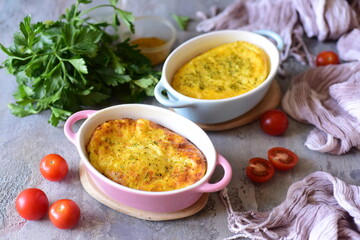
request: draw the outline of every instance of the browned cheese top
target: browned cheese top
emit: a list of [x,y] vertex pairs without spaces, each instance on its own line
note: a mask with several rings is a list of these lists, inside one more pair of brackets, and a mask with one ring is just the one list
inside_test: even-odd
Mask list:
[[167,191],[179,189],[193,184],[198,181],[205,175],[206,169],[206,161],[202,152],[193,144],[185,138],[174,132],[154,122],[144,119],[139,119],[135,120],[126,118],[117,120],[110,120],[102,124],[95,129],[86,147],[89,159],[92,165],[101,173],[110,179],[124,186],[135,189],[147,191]]

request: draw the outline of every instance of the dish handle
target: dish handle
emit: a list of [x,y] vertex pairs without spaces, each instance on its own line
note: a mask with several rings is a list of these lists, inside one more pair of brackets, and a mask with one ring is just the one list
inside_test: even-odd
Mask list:
[[232,177],[232,169],[230,164],[229,163],[222,155],[218,154],[217,155],[217,165],[220,165],[224,170],[224,175],[222,179],[216,183],[205,183],[201,185],[195,189],[194,190],[198,192],[204,192],[202,193],[211,192],[216,192],[221,190],[226,187],[229,183]]
[[276,42],[276,46],[280,53],[284,48],[284,42],[282,37],[278,34],[272,31],[266,30],[256,30],[254,32],[263,36],[268,37],[272,39]]
[[188,107],[192,105],[194,103],[184,100],[172,100],[168,98],[161,92],[166,91],[167,91],[162,82],[164,80],[160,80],[162,81],[159,81],[154,90],[154,95],[158,102],[167,107],[174,108],[179,108]]
[[76,122],[82,119],[88,118],[96,112],[98,111],[94,110],[84,110],[75,113],[69,117],[66,121],[64,125],[64,131],[65,135],[69,141],[76,145],[76,133],[73,132],[72,127]]

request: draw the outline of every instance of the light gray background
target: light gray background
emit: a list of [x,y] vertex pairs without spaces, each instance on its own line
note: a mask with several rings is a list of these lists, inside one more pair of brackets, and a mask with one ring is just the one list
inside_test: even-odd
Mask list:
[[[216,193],[212,193],[206,206],[200,213],[184,219],[164,222],[153,222],[137,219],[117,212],[97,202],[84,191],[80,182],[78,173],[79,157],[74,146],[64,137],[62,125],[56,128],[48,124],[49,112],[23,118],[13,117],[6,105],[14,101],[12,95],[16,87],[15,78],[4,69],[0,71],[0,218],[0,239],[77,239],[175,239],[179,240],[190,239],[222,239],[232,235],[227,226],[227,214]],[[304,141],[312,127],[290,120],[289,129],[283,137],[266,136],[261,130],[258,121],[245,126],[225,131],[208,133],[218,151],[228,159],[233,169],[233,178],[228,187],[234,210],[243,211],[250,210],[269,211],[284,200],[289,186],[294,182],[317,170],[325,171],[344,180],[350,184],[360,184],[359,150],[353,150],[342,156],[336,156],[314,152],[304,147]],[[80,222],[74,229],[67,231],[56,229],[46,216],[42,221],[25,221],[18,216],[15,210],[14,203],[17,193],[28,187],[37,187],[43,189],[47,194],[51,203],[58,199],[65,198],[73,199],[79,204],[82,213]],[[7,46],[12,42],[12,34],[17,31],[19,22],[29,13],[35,21],[55,19],[74,1],[66,0],[14,0],[10,1],[0,0],[0,42]],[[186,0],[179,1],[173,0],[129,0],[123,2],[127,10],[132,11],[136,16],[145,15],[160,15],[172,21],[170,13],[189,16],[193,19],[187,32],[179,31],[175,46],[198,34],[195,30],[196,23],[195,12],[199,10],[207,12],[210,6],[215,5],[222,7],[233,1]],[[259,185],[252,184],[245,176],[245,169],[248,159],[255,157],[266,157],[268,149],[277,146],[289,148],[298,153],[300,160],[296,168],[288,172],[278,172],[270,182]],[[68,175],[62,182],[50,182],[43,179],[39,171],[39,163],[42,157],[50,153],[58,153],[68,160],[70,171]],[[277,78],[284,92],[294,76],[306,68],[290,59],[285,65],[288,73],[285,78]],[[335,47],[333,43],[319,43],[315,40],[307,40],[314,53]],[[221,170],[217,170],[213,178],[215,180],[222,176]],[[1,51],[0,61],[4,61],[6,57]],[[157,104],[154,99],[150,99],[146,103]],[[95,1],[99,3],[107,1]]]

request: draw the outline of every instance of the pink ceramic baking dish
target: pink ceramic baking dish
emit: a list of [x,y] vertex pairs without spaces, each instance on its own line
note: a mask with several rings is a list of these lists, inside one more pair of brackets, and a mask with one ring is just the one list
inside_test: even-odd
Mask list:
[[[195,203],[204,193],[215,192],[221,190],[230,182],[232,175],[232,170],[230,165],[227,160],[217,153],[211,141],[207,135],[198,125],[174,112],[163,108],[144,104],[124,104],[103,109],[98,111],[90,110],[86,110],[78,112],[69,117],[65,123],[64,130],[66,137],[75,145],[85,167],[93,181],[102,189],[104,193],[118,202],[137,209],[154,212],[174,212],[188,207]],[[194,184],[185,188],[171,191],[161,192],[151,192],[132,189],[121,185],[109,179],[96,170],[91,164],[88,159],[85,147],[92,133],[97,126],[111,119],[120,119],[122,118],[130,118],[134,119],[143,118],[150,120],[170,129],[188,139],[200,149],[206,157],[207,163],[207,171],[204,177]],[[212,176],[217,165],[220,165],[224,169],[224,174],[221,180],[215,183],[208,183]],[[76,133],[72,130],[73,124],[82,119],[86,119],[81,125],[79,129]]]

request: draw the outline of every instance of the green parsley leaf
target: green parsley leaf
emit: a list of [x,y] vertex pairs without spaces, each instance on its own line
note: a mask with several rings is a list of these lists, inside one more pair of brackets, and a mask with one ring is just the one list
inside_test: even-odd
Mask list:
[[74,59],[69,59],[68,62],[70,62],[76,70],[82,73],[87,74],[88,72],[86,64],[83,58],[72,58]]
[[107,104],[114,95],[123,101],[136,102],[140,101],[147,96],[153,96],[153,90],[161,75],[152,68],[149,60],[134,46],[130,44],[129,40],[121,41],[119,34],[107,33],[108,28],[112,24],[105,22],[95,22],[89,17],[83,17],[88,13],[102,7],[109,7],[113,9],[114,20],[113,25],[117,30],[119,24],[125,24],[130,30],[134,32],[133,17],[132,13],[117,8],[117,0],[110,0],[110,4],[99,5],[84,11],[79,11],[79,4],[89,4],[91,0],[78,0],[56,21],[48,21],[32,23],[30,16],[26,16],[19,24],[19,32],[15,32],[12,46],[6,47],[0,43],[0,49],[9,56],[1,65],[7,69],[9,73],[15,75],[18,86],[13,96],[16,102],[7,105],[15,116],[23,117],[46,110],[52,111],[48,122],[56,127],[60,121],[65,121],[73,112],[99,104]]
[[173,19],[175,20],[180,29],[184,31],[187,30],[187,27],[190,20],[190,17],[185,16],[181,16],[174,14],[172,14]]
[[8,104],[8,108],[11,110],[12,114],[18,117],[24,117],[32,114],[36,114],[40,112],[38,111],[37,111],[30,106],[32,105],[26,105],[14,104],[10,103],[12,104]]
[[92,2],[92,0],[79,0],[79,3],[82,3],[87,4]]
[[134,26],[133,21],[134,23],[134,17],[132,13],[130,12],[119,9],[115,9],[116,13],[120,18],[124,20],[125,25],[132,31],[130,32],[134,32]]
[[4,45],[0,43],[0,46],[1,50],[9,56],[13,56],[13,55]]
[[51,107],[51,116],[49,120],[49,123],[54,126],[57,126],[59,124],[60,120],[65,121],[72,113],[70,112],[59,108]]

